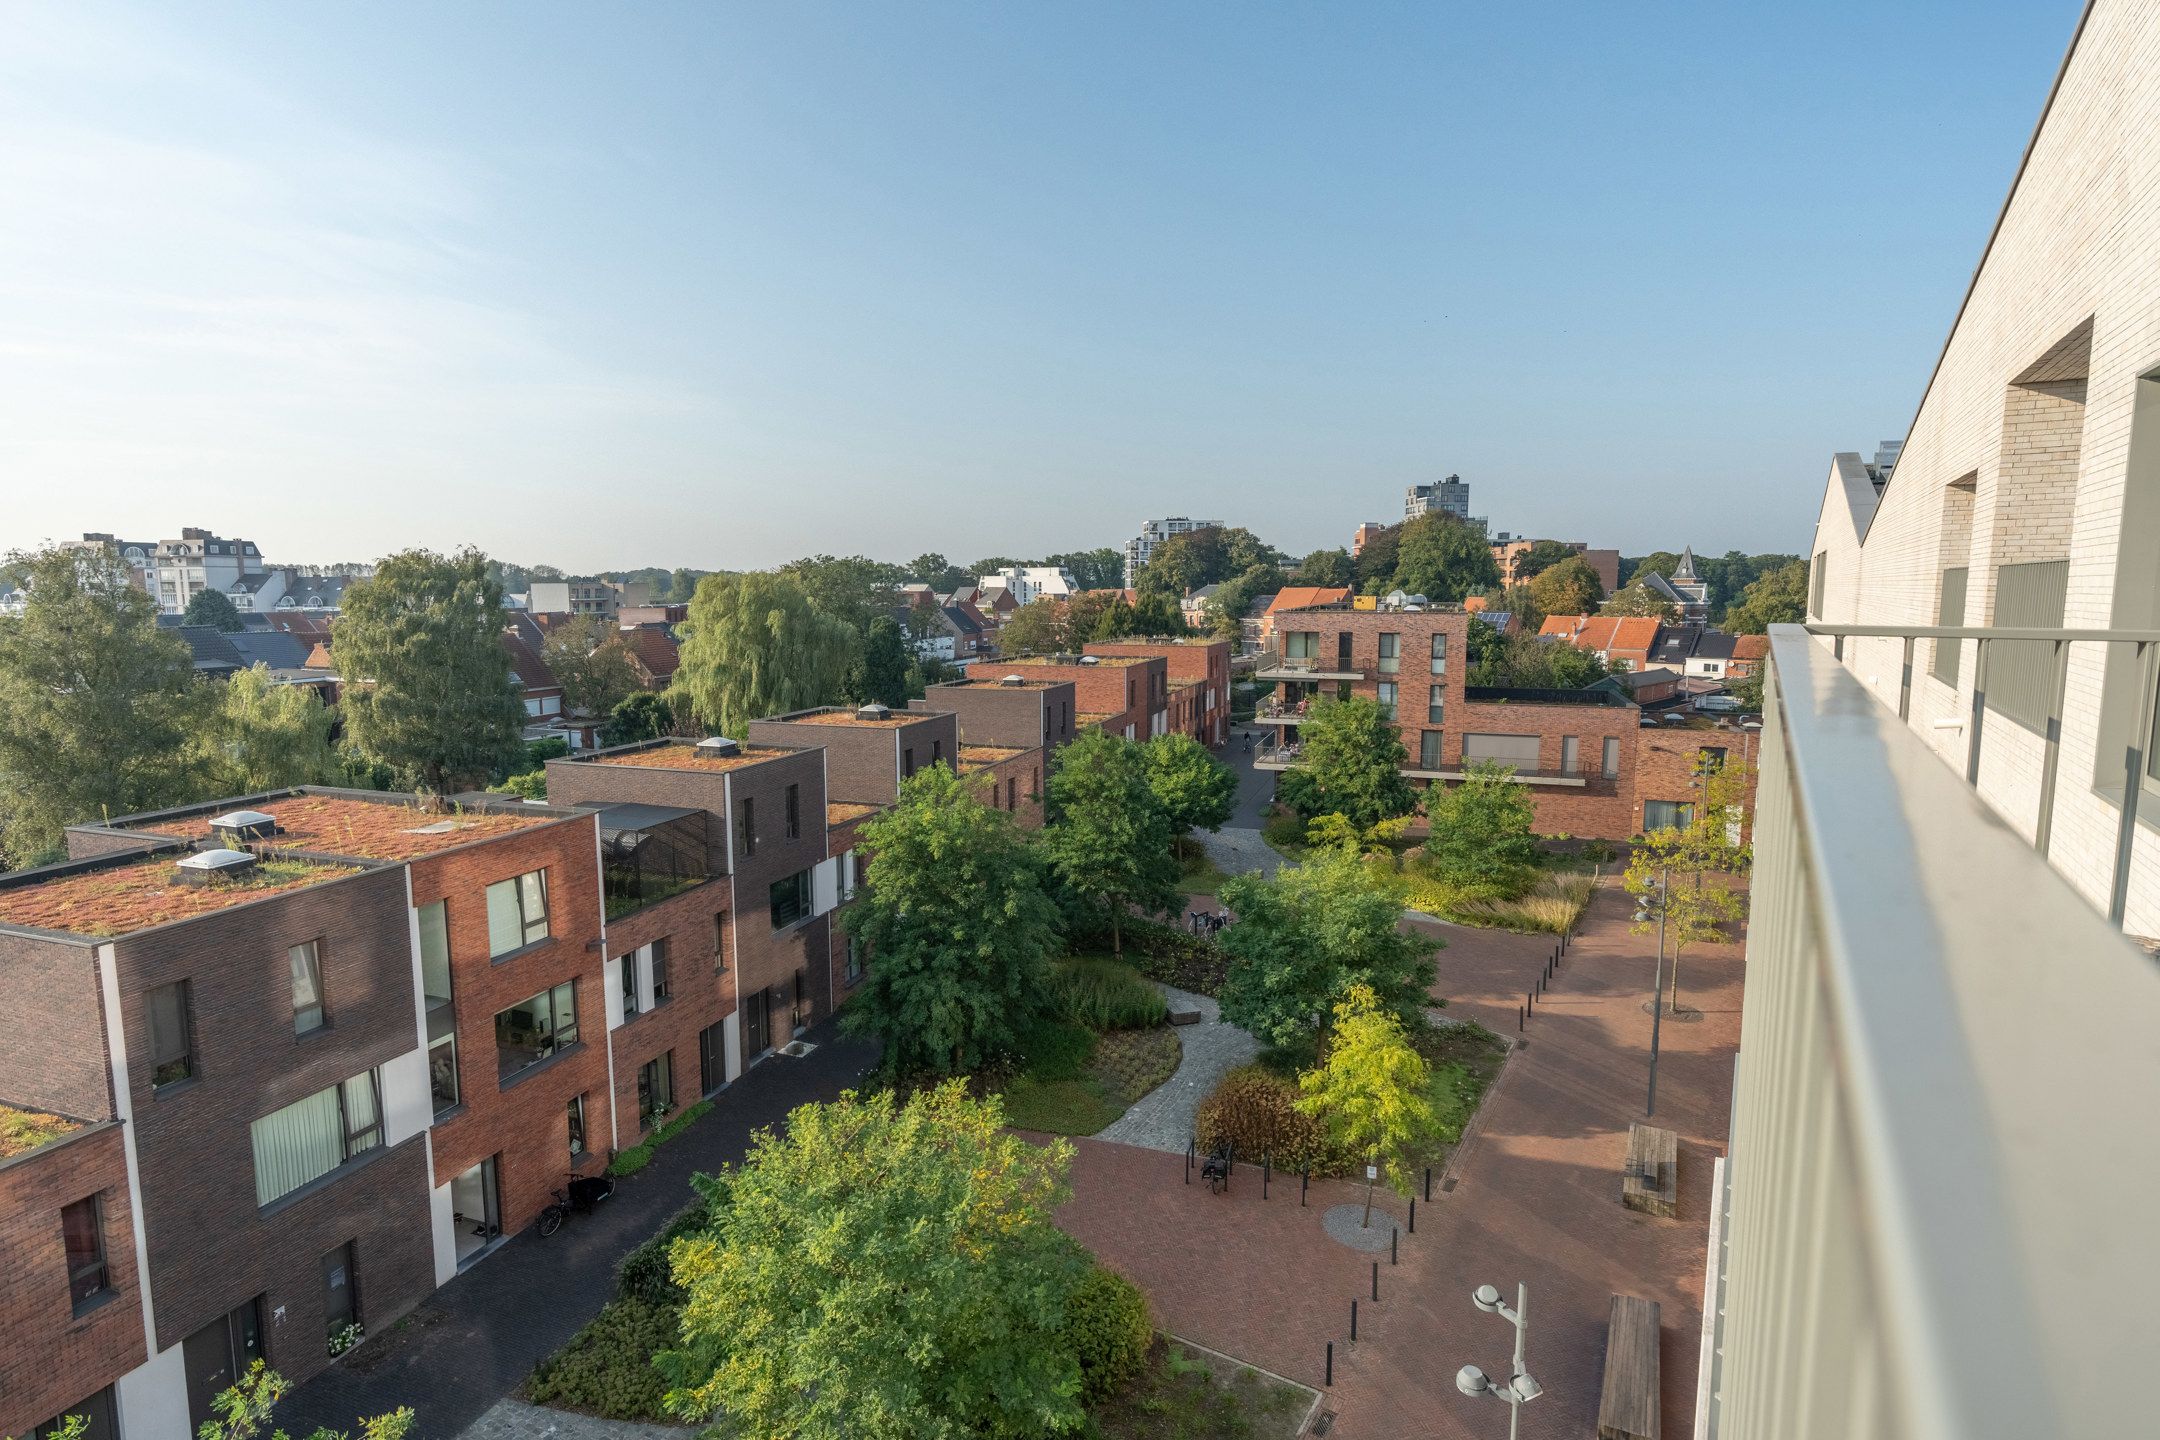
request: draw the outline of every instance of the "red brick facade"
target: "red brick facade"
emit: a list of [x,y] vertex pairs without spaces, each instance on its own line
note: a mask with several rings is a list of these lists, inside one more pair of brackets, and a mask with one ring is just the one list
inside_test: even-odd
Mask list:
[[1229,640],[1193,637],[1171,640],[1128,640],[1087,644],[1086,654],[1106,656],[1158,656],[1164,659],[1171,688],[1168,733],[1185,733],[1213,748],[1227,742],[1229,731],[1230,674],[1231,646]]
[[718,1072],[708,1088],[703,1068],[704,1032],[736,1015],[735,966],[726,946],[728,886],[724,877],[649,905],[608,923],[607,952],[616,965],[635,964],[636,951],[655,942],[663,943],[668,996],[625,1022],[612,1032],[618,1149],[636,1144],[640,1138],[639,1075],[641,1067],[658,1056],[668,1055],[676,1110],[725,1083],[724,1039],[714,1057]]
[[[111,1121],[81,1130],[0,1165],[0,1311],[0,1435],[26,1435],[112,1383],[147,1359],[122,1127]],[[95,1196],[108,1272],[108,1290],[78,1307],[72,1301],[61,1214],[63,1207]]]

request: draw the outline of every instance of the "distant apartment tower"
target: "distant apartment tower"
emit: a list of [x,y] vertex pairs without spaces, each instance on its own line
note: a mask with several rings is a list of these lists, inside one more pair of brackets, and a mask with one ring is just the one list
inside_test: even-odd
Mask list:
[[122,540],[107,532],[87,532],[82,536],[82,545],[110,545],[164,614],[183,613],[196,595],[211,588],[227,594],[248,589],[245,582],[263,577],[267,571],[259,547],[253,541],[222,539],[206,529],[186,526],[179,537],[154,543]]
[[1900,440],[1885,440],[1879,444],[1873,460],[1873,467],[1883,480],[1887,480],[1894,469],[1901,454],[1904,442]]
[[985,589],[1001,584],[1012,596],[1017,604],[1024,605],[1041,598],[1066,599],[1080,591],[1075,577],[1065,567],[1031,566],[1013,566],[999,570],[992,576],[978,577]]
[[1360,555],[1363,549],[1387,527],[1380,522],[1365,522],[1360,524],[1354,533],[1349,553],[1354,558]]
[[1465,520],[1470,519],[1470,486],[1452,473],[1444,481],[1410,486],[1405,493],[1404,520],[1410,520],[1438,510]]
[[1221,522],[1213,520],[1193,520],[1183,516],[1144,522],[1138,535],[1126,544],[1124,552],[1124,585],[1134,589],[1140,572],[1149,562],[1157,547],[1172,537],[1204,529],[1221,528]]

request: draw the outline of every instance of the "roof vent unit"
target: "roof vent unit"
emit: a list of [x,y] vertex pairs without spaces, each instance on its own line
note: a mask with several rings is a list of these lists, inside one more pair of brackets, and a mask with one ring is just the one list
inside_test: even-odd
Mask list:
[[1100,657],[1095,655],[1081,655],[1078,660],[1078,664],[1085,666],[1095,666],[1100,664]]
[[723,736],[713,736],[698,741],[694,748],[702,755],[722,757],[732,757],[741,754],[741,746],[735,739]]
[[1025,677],[1016,673],[1004,676],[1000,681],[1000,685],[1008,687],[1024,687],[1027,683]]
[[891,719],[892,711],[888,706],[878,702],[869,702],[856,709],[855,715],[859,719],[870,721],[882,721]]
[[216,848],[187,855],[175,862],[174,878],[181,886],[204,887],[217,882],[241,879],[253,873],[257,864],[255,857],[246,851],[223,848]]
[[267,839],[276,834],[277,826],[274,816],[261,811],[242,809],[214,816],[208,822],[208,828],[216,838],[235,849],[246,843]]

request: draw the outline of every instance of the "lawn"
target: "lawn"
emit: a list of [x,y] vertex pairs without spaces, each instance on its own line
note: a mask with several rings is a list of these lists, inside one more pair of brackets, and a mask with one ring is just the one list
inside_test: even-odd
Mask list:
[[1007,1121],[1018,1128],[1072,1136],[1094,1135],[1121,1116],[1133,1103],[1163,1083],[1175,1071],[1183,1050],[1174,1029],[1167,1026],[1113,1031],[1097,1035],[1071,1022],[1047,1021],[1037,1025],[1023,1042],[1022,1071],[1002,1091]]
[[1196,843],[1193,852],[1180,861],[1181,875],[1178,883],[1180,891],[1193,895],[1216,895],[1222,883],[1230,878]]
[[1310,1407],[1313,1392],[1166,1339],[1157,1343],[1142,1374],[1092,1414],[1104,1440],[1292,1440]]

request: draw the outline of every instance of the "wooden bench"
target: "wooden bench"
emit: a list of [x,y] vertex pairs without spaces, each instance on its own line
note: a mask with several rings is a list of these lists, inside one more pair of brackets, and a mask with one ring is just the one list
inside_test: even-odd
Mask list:
[[1626,1165],[1623,1173],[1622,1202],[1627,1208],[1666,1218],[1675,1218],[1677,1214],[1678,1166],[1678,1144],[1676,1131],[1639,1123],[1631,1124]]
[[1657,1302],[1617,1294],[1612,1296],[1597,1426],[1598,1440],[1660,1440],[1660,1376],[1659,1359],[1660,1307]]

